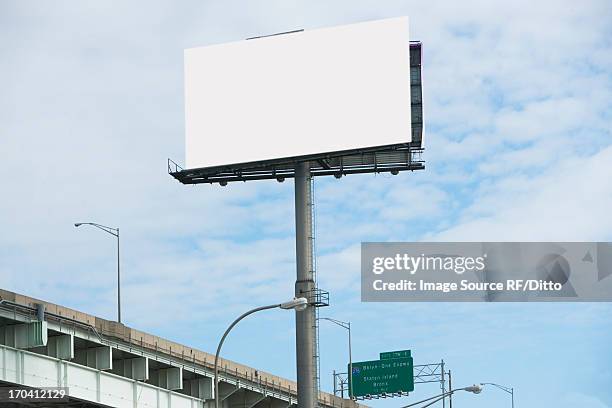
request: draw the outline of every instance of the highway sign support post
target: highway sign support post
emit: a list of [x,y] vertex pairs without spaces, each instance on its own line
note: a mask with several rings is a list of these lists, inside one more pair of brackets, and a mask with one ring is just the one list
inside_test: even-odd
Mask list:
[[297,279],[295,285],[295,297],[306,297],[311,302],[305,310],[296,314],[296,355],[298,399],[298,408],[313,408],[317,406],[317,397],[318,391],[315,349],[315,307],[312,303],[312,299],[315,289],[313,261],[313,249],[312,200],[311,189],[312,177],[310,173],[310,164],[306,162],[301,162],[296,165],[295,182],[295,214],[296,236],[296,253]]

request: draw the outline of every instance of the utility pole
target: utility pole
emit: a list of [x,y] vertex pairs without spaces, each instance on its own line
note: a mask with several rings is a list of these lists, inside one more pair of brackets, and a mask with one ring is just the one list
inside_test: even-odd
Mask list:
[[[449,383],[449,389],[452,390],[452,381],[451,372],[449,369],[448,373]],[[452,395],[453,394],[449,395],[449,408],[452,408]]]
[[[446,391],[445,382],[445,369],[444,360],[441,360],[441,384],[442,392],[444,395]],[[446,403],[446,399],[444,396],[442,399],[442,407],[445,408]]]
[[[295,285],[295,297],[306,297],[312,303],[315,288],[313,264],[313,249],[312,202],[311,187],[312,179],[310,169],[310,165],[307,161],[296,164],[295,183],[295,210],[296,232],[296,253],[297,279]],[[297,376],[298,408],[315,408],[318,402],[317,371],[315,356],[315,305],[309,304],[306,310],[296,314],[296,354]]]

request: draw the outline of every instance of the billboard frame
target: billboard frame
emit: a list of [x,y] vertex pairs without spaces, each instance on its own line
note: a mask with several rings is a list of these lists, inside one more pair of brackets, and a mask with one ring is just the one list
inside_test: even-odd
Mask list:
[[234,165],[192,169],[183,169],[172,160],[168,158],[168,173],[183,184],[219,183],[224,185],[228,182],[275,179],[281,182],[288,178],[294,178],[296,165],[303,162],[311,162],[311,176],[326,176],[333,175],[338,178],[349,174],[389,172],[396,174],[400,171],[411,170],[411,171],[424,169],[424,162],[421,158],[422,148],[412,148],[410,144],[385,147],[379,147],[327,153],[281,159],[277,159]]
[[184,169],[172,160],[168,158],[168,173],[182,184],[211,184],[218,183],[225,186],[228,182],[275,179],[281,182],[288,178],[294,178],[298,163],[310,162],[310,172],[312,177],[333,175],[337,178],[350,174],[390,172],[395,175],[401,171],[423,170],[425,166],[422,159],[423,145],[422,61],[422,45],[420,41],[410,41],[410,51],[411,121],[412,141],[406,143],[321,153],[243,163],[188,169]]

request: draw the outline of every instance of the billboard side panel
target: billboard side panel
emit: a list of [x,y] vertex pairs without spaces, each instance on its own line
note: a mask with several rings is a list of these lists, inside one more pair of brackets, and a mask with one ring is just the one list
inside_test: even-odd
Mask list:
[[411,92],[411,107],[412,145],[420,148],[424,147],[423,141],[424,133],[423,106],[422,70],[422,44],[419,42],[412,42],[410,48],[410,70]]
[[410,142],[411,138],[410,73],[408,19],[404,17],[295,33],[232,43],[189,49],[185,53],[186,168],[207,167]]

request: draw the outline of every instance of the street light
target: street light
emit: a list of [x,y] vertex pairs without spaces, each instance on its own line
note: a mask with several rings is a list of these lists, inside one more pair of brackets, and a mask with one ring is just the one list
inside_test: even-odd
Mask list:
[[119,228],[114,228],[95,223],[89,222],[83,223],[75,223],[74,226],[78,227],[82,225],[89,225],[95,227],[104,231],[116,237],[117,239],[117,298],[118,318],[118,322],[121,323],[121,305],[120,282],[120,243]]
[[513,387],[509,387],[493,383],[483,383],[480,385],[491,385],[496,387],[502,390],[511,395],[511,403],[512,408],[514,408],[514,391]]
[[481,393],[482,389],[482,384],[474,384],[474,385],[456,389],[448,391],[448,392],[425,399],[402,407],[400,408],[408,408],[426,402],[430,402],[424,405],[419,408],[425,408],[430,406],[436,403],[458,391],[463,391],[470,392],[476,394]]
[[301,297],[299,298],[294,298],[286,302],[265,306],[255,308],[244,313],[232,322],[230,326],[225,331],[218,345],[215,357],[214,368],[214,376],[215,408],[219,408],[218,378],[218,361],[221,349],[226,337],[235,325],[244,318],[256,312],[270,309],[279,308],[289,310],[304,311],[308,306],[308,299]]
[[[343,328],[348,330],[348,338],[349,360],[349,375],[348,373],[349,381],[349,397],[351,400],[353,396],[352,393],[352,357],[351,334],[351,326],[350,322],[345,322],[338,320],[326,317],[321,317],[320,320],[326,320],[331,322]],[[335,383],[335,378],[334,381]]]

